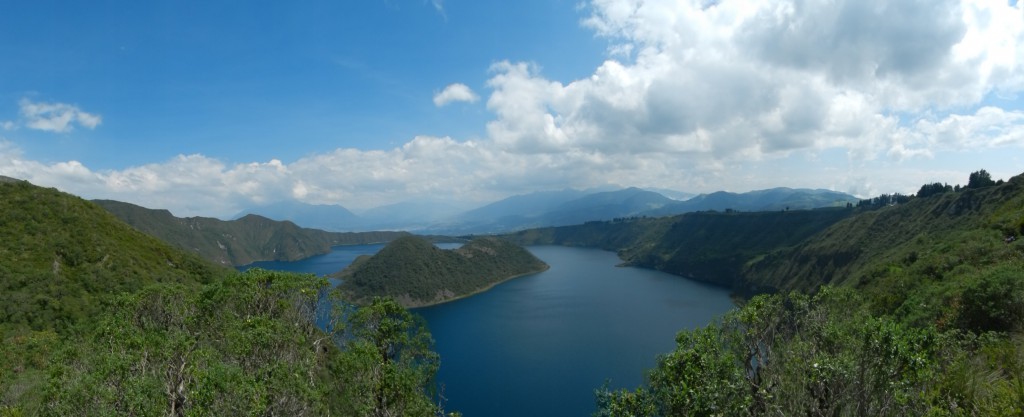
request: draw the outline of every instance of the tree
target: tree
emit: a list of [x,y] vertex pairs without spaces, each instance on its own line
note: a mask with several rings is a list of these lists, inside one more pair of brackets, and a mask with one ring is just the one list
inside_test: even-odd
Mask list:
[[[337,415],[367,417],[401,416],[434,417],[441,412],[432,399],[433,378],[439,363],[424,322],[393,301],[380,299],[365,307],[345,306],[332,311],[324,332],[315,319],[325,299],[327,281],[313,276],[253,269],[201,288],[175,284],[158,284],[110,299],[108,311],[98,317],[93,328],[80,337],[53,348],[46,380],[40,384],[40,407],[28,406],[12,411],[46,415],[117,415],[162,416],[275,415],[300,416]],[[19,361],[31,360],[36,343],[29,341],[10,357]],[[6,345],[0,369],[0,394],[5,393]],[[6,416],[4,400],[0,397],[0,416]]]
[[980,188],[985,187],[996,185],[996,182],[992,179],[990,174],[986,170],[982,169],[982,170],[977,171],[970,174],[968,183],[967,188],[972,189]]
[[926,184],[922,185],[918,192],[917,191],[916,197],[921,198],[953,191],[953,187],[949,185],[936,182],[937,183]]
[[431,416],[440,413],[440,409],[432,400],[432,392],[426,388],[434,386],[433,379],[439,365],[439,357],[431,349],[433,341],[422,318],[411,313],[392,299],[377,297],[368,305],[360,307],[349,316],[350,329],[341,366],[343,370],[341,384],[342,390],[354,400],[349,414],[355,415],[380,417],[391,416]]
[[794,294],[755,297],[742,308],[727,314],[720,323],[678,334],[676,350],[658,360],[658,367],[649,372],[648,385],[633,391],[598,391],[598,416],[629,415],[689,416],[831,415],[894,416],[927,414],[929,399],[924,397],[938,364],[936,334],[933,328],[916,328],[900,324],[888,318],[870,316],[854,290],[824,287],[814,296]]

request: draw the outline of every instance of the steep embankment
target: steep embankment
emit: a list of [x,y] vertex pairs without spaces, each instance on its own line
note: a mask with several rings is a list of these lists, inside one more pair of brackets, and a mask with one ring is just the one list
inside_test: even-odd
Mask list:
[[292,261],[329,252],[332,246],[364,244],[386,242],[409,234],[404,232],[326,232],[321,230],[302,228],[289,221],[277,221],[255,215],[247,215],[239,219],[230,221],[200,217],[179,218],[172,215],[169,211],[149,209],[131,204],[108,200],[97,200],[96,203],[139,230],[223,265],[243,265],[262,260]]
[[227,275],[230,271],[209,263],[197,256],[185,253],[153,237],[135,230],[94,203],[53,189],[38,187],[24,181],[0,181],[0,328],[17,329],[64,329],[72,323],[91,316],[98,310],[98,298],[103,295],[134,291],[154,282],[192,284],[209,283]]
[[757,212],[699,212],[664,218],[649,219],[645,218],[610,222],[592,222],[581,225],[527,230],[508,236],[511,240],[524,245],[546,244],[593,247],[617,251],[626,264],[659,270],[706,282],[727,286],[744,293],[758,292],[759,288],[749,287],[742,279],[743,264],[761,255],[796,244],[853,214],[855,209],[829,209]]
[[762,415],[769,410],[780,415],[877,415],[1020,416],[1024,399],[1024,247],[1024,175],[995,183],[982,171],[973,173],[967,187],[922,186],[922,197],[896,199],[900,204],[864,210],[796,244],[745,263],[740,282],[782,292],[754,298],[721,320],[702,329],[678,333],[676,350],[660,358],[656,369],[648,372],[650,385],[632,391],[598,392],[599,415],[659,415],[724,413],[738,415]]
[[[742,274],[746,282],[781,290],[812,290],[823,284],[855,286],[870,294],[878,312],[898,311],[925,320],[953,320],[972,320],[963,317],[965,303],[990,303],[985,309],[1001,309],[1000,301],[970,300],[971,294],[1000,299],[1011,305],[1024,305],[1022,300],[1011,300],[1024,294],[1014,294],[1014,282],[1024,275],[1024,248],[1019,239],[1024,230],[1024,176],[1017,176],[1003,184],[912,199],[907,203],[866,212],[838,223],[823,232],[791,248],[780,250],[749,264]],[[1024,312],[1006,312],[1011,316]]]
[[452,250],[441,250],[422,238],[408,236],[391,242],[375,255],[360,257],[349,267],[332,276],[344,280],[339,288],[345,297],[360,303],[376,296],[386,296],[394,298],[407,307],[422,306],[444,302],[481,291],[507,279],[544,270],[548,266],[522,248],[504,240],[491,237],[474,239],[460,248]]

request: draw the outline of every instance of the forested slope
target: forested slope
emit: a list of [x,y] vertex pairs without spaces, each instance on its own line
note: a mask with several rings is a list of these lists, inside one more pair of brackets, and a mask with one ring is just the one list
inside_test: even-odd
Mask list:
[[95,202],[135,228],[220,264],[239,266],[262,260],[294,261],[329,252],[332,246],[343,245],[356,245],[387,242],[409,234],[404,232],[330,232],[314,229],[302,228],[289,221],[277,221],[256,215],[247,215],[239,219],[230,221],[201,217],[178,218],[166,210],[156,210],[111,200],[97,200]]
[[963,313],[964,303],[975,302],[964,298],[975,286],[1003,285],[994,283],[983,284],[987,280],[1009,280],[1014,274],[1024,282],[1024,247],[1019,239],[1024,232],[1024,176],[1017,176],[1002,184],[943,193],[911,199],[906,203],[865,212],[845,220],[794,247],[780,250],[747,265],[743,273],[745,281],[782,290],[810,290],[827,283],[855,287],[870,294],[879,311],[903,311],[908,315],[951,319]]
[[356,301],[364,301],[375,296],[393,297],[407,307],[421,306],[447,301],[480,291],[509,278],[544,270],[548,266],[524,249],[502,239],[491,237],[477,238],[455,250],[442,250],[422,238],[409,236],[398,239],[390,243],[374,256],[363,256],[346,269],[332,276],[344,280],[339,289],[345,297]]
[[1002,183],[973,180],[986,174],[979,170],[966,188],[933,187],[941,190],[873,210],[867,208],[793,246],[781,248],[745,264],[742,281],[782,292],[754,297],[716,323],[677,335],[677,349],[660,357],[645,386],[632,391],[598,390],[599,416],[638,415],[726,415],[1017,416],[1024,415],[1024,252],[1020,239],[1024,231],[1024,175]]
[[240,273],[204,260],[130,227],[96,204],[62,192],[0,177],[0,416],[132,415],[139,416],[231,415],[348,416],[398,415],[432,417],[445,414],[433,396],[438,359],[425,324],[392,300],[370,299],[364,307],[331,309],[324,304],[328,282],[315,276],[252,270]]
[[526,230],[507,236],[511,240],[524,245],[546,244],[593,247],[617,251],[626,264],[659,270],[693,279],[729,287],[739,292],[749,294],[761,290],[743,281],[741,274],[745,263],[765,254],[800,243],[805,239],[854,214],[857,210],[844,208],[761,212],[698,212],[663,218],[640,218],[603,222],[590,222],[580,225]]
[[83,199],[51,189],[34,186],[25,181],[0,182],[0,329],[63,329],[80,320],[87,319],[98,311],[97,297],[106,294],[137,290],[154,283],[200,284],[213,282],[229,274],[229,270],[212,264],[195,255],[185,253],[170,245],[130,227],[97,205]]

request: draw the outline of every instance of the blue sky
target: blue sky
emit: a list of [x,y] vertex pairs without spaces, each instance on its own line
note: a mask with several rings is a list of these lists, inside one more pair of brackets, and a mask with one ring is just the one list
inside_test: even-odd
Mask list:
[[29,155],[45,160],[78,160],[96,169],[114,169],[166,159],[181,153],[198,153],[236,163],[277,158],[285,161],[333,148],[383,149],[397,146],[418,134],[481,137],[487,116],[482,106],[438,108],[430,101],[435,91],[457,81],[482,89],[491,63],[503,60],[543,62],[551,66],[545,73],[565,79],[583,77],[601,61],[605,43],[574,23],[581,18],[574,3],[542,0],[514,2],[462,2],[456,9],[438,9],[430,2],[393,0],[346,2],[165,2],[161,7],[135,2],[107,2],[101,5],[73,2],[21,2],[3,12],[3,50],[7,64],[0,68],[4,89],[0,107],[6,115],[16,114],[19,99],[78,103],[83,109],[103,115],[103,128],[95,132],[76,132],[75,138],[37,135],[23,146]]
[[752,1],[599,0],[575,1],[370,0],[351,2],[79,2],[35,1],[0,7],[0,173],[92,198],[113,198],[188,215],[228,216],[248,206],[292,199],[361,209],[418,198],[442,199],[472,205],[531,191],[612,185],[669,188],[688,192],[743,191],[778,186],[828,188],[866,196],[884,192],[913,192],[925,181],[965,182],[968,173],[983,167],[1001,179],[1021,173],[1024,137],[1024,7],[1002,1],[840,1],[827,4],[792,0]]

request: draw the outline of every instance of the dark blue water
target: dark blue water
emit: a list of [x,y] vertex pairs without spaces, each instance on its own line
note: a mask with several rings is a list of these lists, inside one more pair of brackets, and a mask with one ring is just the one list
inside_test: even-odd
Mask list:
[[239,270],[243,271],[253,268],[294,272],[311,273],[321,276],[340,271],[347,267],[360,255],[372,255],[379,251],[385,245],[383,244],[340,246],[333,247],[331,253],[315,256],[298,261],[291,262],[281,261],[261,261],[239,267]]
[[656,356],[674,349],[674,336],[679,330],[703,326],[733,307],[727,291],[656,271],[615,267],[620,261],[613,252],[563,247],[529,247],[530,251],[551,266],[548,271],[506,282],[487,292],[454,302],[415,310],[427,319],[442,361],[438,377],[448,401],[446,409],[462,411],[467,416],[589,416],[594,408],[594,390],[610,379],[610,387],[636,387],[642,383],[644,371],[656,365]]
[[[620,261],[614,253],[600,250],[551,246],[527,248],[552,267],[547,271],[508,281],[478,295],[444,304],[414,310],[426,318],[442,360],[438,376],[449,411],[459,411],[468,416],[590,416],[594,407],[594,390],[609,380],[611,388],[639,386],[645,370],[654,366],[657,355],[674,349],[674,335],[680,330],[703,326],[733,307],[727,291],[656,271],[615,267]],[[262,262],[251,265],[263,268],[324,274],[342,269],[360,254],[374,254],[382,245],[336,247],[333,253],[295,262]]]

